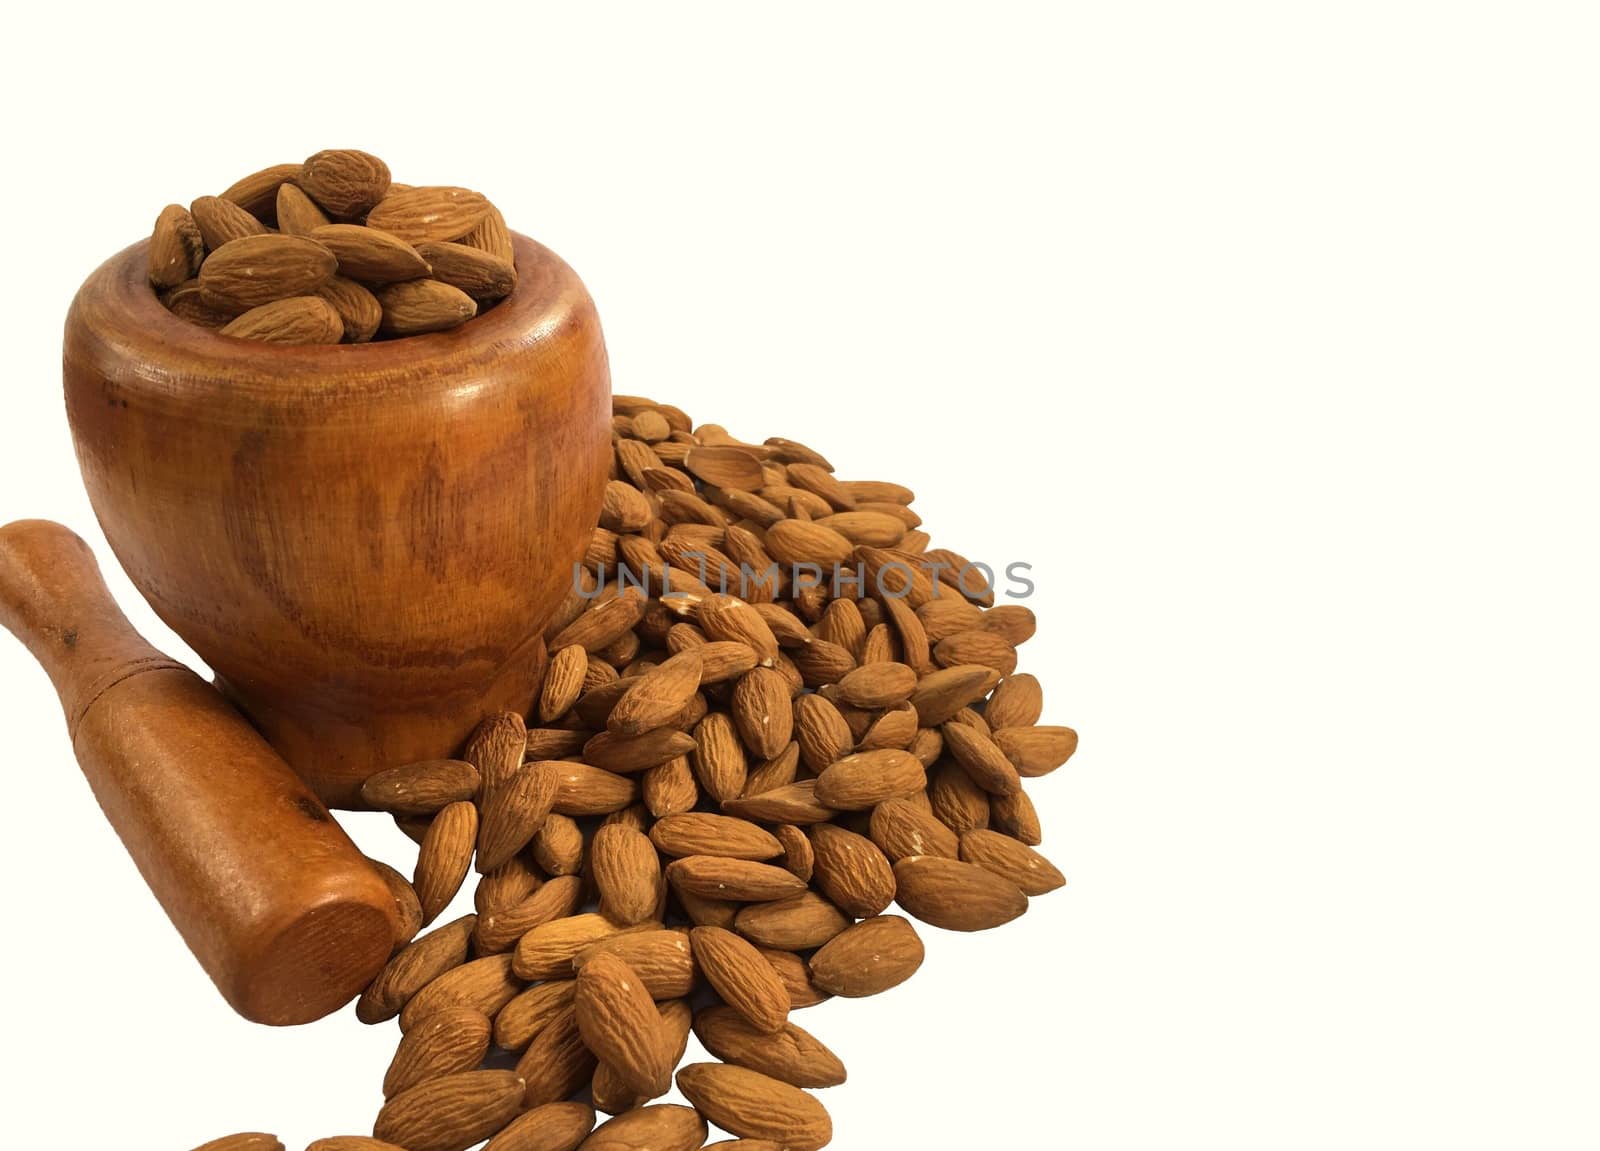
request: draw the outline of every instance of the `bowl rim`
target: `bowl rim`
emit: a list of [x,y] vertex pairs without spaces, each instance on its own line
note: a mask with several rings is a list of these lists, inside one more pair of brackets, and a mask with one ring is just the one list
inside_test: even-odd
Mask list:
[[168,311],[147,279],[149,239],[136,242],[105,261],[78,289],[66,319],[63,356],[69,367],[75,358],[86,358],[121,388],[159,398],[198,400],[255,394],[269,400],[301,399],[323,404],[347,400],[370,402],[390,392],[467,399],[483,377],[478,371],[505,355],[523,352],[570,324],[576,312],[594,307],[576,272],[551,250],[521,233],[511,233],[519,281],[511,293],[488,311],[451,330],[359,344],[291,345],[233,338]]

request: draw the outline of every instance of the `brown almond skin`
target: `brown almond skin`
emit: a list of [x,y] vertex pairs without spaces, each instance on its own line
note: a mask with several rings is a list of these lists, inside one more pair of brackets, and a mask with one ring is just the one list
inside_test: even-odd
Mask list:
[[558,786],[557,774],[541,761],[522,766],[510,781],[490,795],[480,804],[476,865],[479,874],[502,867],[526,847],[542,825],[552,809]]
[[985,708],[985,717],[993,729],[1012,727],[1029,727],[1038,723],[1043,711],[1042,689],[1037,678],[1029,674],[1017,674],[1008,677],[1000,683],[991,696]]
[[247,236],[231,241],[212,253],[201,267],[198,276],[202,297],[210,306],[242,312],[277,300],[311,295],[330,280],[337,270],[337,261],[330,250],[314,240],[298,236],[273,234]]
[[809,961],[810,978],[816,986],[832,995],[855,998],[878,994],[902,983],[919,969],[924,959],[924,947],[913,926],[900,916],[880,915],[852,926],[819,949]]
[[848,725],[833,702],[825,697],[817,694],[806,694],[795,701],[793,706],[796,734],[802,760],[813,772],[819,773],[854,750],[854,740]]
[[815,985],[811,978],[806,960],[791,951],[762,947],[758,947],[759,952],[780,977],[789,993],[792,1011],[814,1006],[829,1000],[832,996]]
[[1017,918],[1027,910],[1028,899],[1016,885],[973,864],[931,856],[912,856],[897,862],[894,867],[898,890],[896,901],[912,915],[926,923],[949,930],[968,932],[993,928]]
[[843,1084],[847,1077],[846,1069],[837,1056],[813,1036],[790,1021],[775,1033],[765,1032],[753,1026],[735,1010],[726,1006],[712,1006],[696,1014],[694,1021],[695,1034],[710,1053],[725,1062],[738,1064],[801,1088],[825,1088]]
[[478,771],[472,764],[459,760],[432,760],[396,767],[373,775],[364,783],[361,792],[364,802],[377,809],[404,814],[432,815],[452,802],[472,800],[478,792],[481,782]]
[[488,1016],[473,1007],[445,1008],[431,1014],[404,1036],[383,1080],[383,1096],[388,1099],[427,1080],[476,1068],[488,1052],[492,1034],[492,1026]]
[[517,1073],[509,1071],[470,1071],[425,1082],[389,1100],[380,1111],[374,1126],[373,1137],[395,1143],[409,1151],[464,1151],[503,1129],[520,1110],[526,1083]]
[[631,967],[654,999],[660,1001],[687,997],[694,989],[698,972],[687,932],[676,928],[618,934],[591,944],[573,958],[574,969],[579,971],[588,960],[604,951],[616,955]]
[[474,230],[488,214],[491,206],[481,194],[463,188],[444,186],[424,186],[391,192],[372,208],[367,217],[368,226],[391,232],[410,243],[456,241]]
[[158,289],[173,288],[196,276],[205,254],[204,240],[192,215],[180,205],[172,204],[163,209],[155,223],[148,250],[150,283]]
[[477,303],[460,290],[438,281],[417,279],[383,286],[376,293],[383,310],[379,332],[394,336],[418,335],[455,328],[477,314]]
[[306,159],[294,177],[296,183],[324,210],[334,216],[348,218],[362,215],[383,199],[391,185],[390,170],[382,160],[362,151],[351,149],[323,150]]
[[706,898],[742,902],[758,902],[784,899],[804,891],[806,884],[784,868],[760,862],[711,856],[689,856],[672,861],[666,868],[667,878],[676,889]]
[[783,845],[772,833],[750,821],[712,813],[687,812],[660,817],[650,830],[650,839],[662,853],[675,858],[698,855],[709,855],[756,861],[770,860],[784,853]]
[[963,708],[983,698],[1002,678],[996,670],[980,665],[958,665],[929,673],[920,680],[909,700],[917,710],[922,727],[935,727],[947,721]]
[[339,343],[344,333],[342,321],[336,308],[320,296],[292,296],[251,308],[230,321],[219,329],[219,334],[239,339],[291,345],[323,345]]
[[948,751],[978,786],[991,795],[1009,795],[1021,790],[1021,777],[1004,752],[986,732],[960,722],[952,721],[943,725],[942,730]]
[[316,1140],[307,1146],[306,1151],[406,1151],[386,1141],[364,1136],[334,1136]]
[[276,197],[280,188],[299,174],[300,164],[280,164],[270,166],[243,177],[221,193],[221,198],[236,204],[248,212],[267,223],[273,223]]
[[417,245],[417,251],[431,268],[433,277],[459,289],[475,299],[483,300],[499,299],[511,293],[517,283],[517,274],[513,261],[457,242],[424,242]]
[[748,1069],[729,1064],[702,1063],[688,1065],[677,1073],[678,1087],[699,1112],[722,1129],[742,1137],[772,1139],[791,1151],[818,1151],[832,1139],[832,1124],[825,1108],[816,1099],[798,1088]]
[[738,912],[734,926],[736,931],[759,946],[794,951],[820,947],[849,926],[850,920],[830,902],[820,895],[808,890],[784,900],[750,904]]
[[819,824],[812,827],[810,834],[814,856],[813,879],[824,895],[846,914],[857,919],[865,919],[883,912],[894,900],[896,883],[891,863],[879,847],[866,837],[833,824]]
[[482,1151],[576,1151],[594,1128],[596,1116],[593,1108],[578,1102],[554,1102],[535,1108],[520,1116],[489,1142]]
[[990,801],[992,826],[1028,846],[1039,846],[1042,842],[1042,827],[1034,806],[1025,791],[1020,790],[1013,796],[992,796]]
[[578,971],[575,1010],[579,1031],[587,1048],[600,1060],[613,1069],[634,1091],[650,1099],[660,1096],[670,1088],[672,1076],[671,1054],[655,1003],[635,972],[616,954],[602,952],[591,957]]
[[590,848],[590,860],[593,879],[605,913],[619,924],[630,925],[653,919],[660,901],[662,878],[659,860],[654,844],[640,831],[624,825],[615,824],[600,828],[593,838]]
[[607,719],[607,730],[619,735],[636,736],[669,725],[691,701],[699,688],[703,666],[700,654],[692,649],[672,656],[634,681],[612,709]]
[[478,827],[478,810],[472,803],[463,801],[448,805],[436,815],[421,844],[413,880],[423,910],[425,923],[430,922],[449,904],[459,890],[471,866]]
[[525,1050],[539,1033],[565,1015],[571,1012],[576,992],[575,979],[540,982],[521,992],[501,1009],[494,1018],[494,1044],[504,1050],[518,1052]]
[[578,876],[557,876],[532,889],[521,899],[503,906],[491,905],[480,911],[473,941],[477,953],[483,956],[501,953],[513,949],[524,935],[543,924],[574,915],[583,901],[583,882]]
[[775,755],[789,743],[793,730],[792,703],[788,683],[780,673],[770,668],[757,667],[742,677],[734,689],[731,706],[735,724],[743,743],[750,752],[759,758],[765,759]]
[[308,235],[317,228],[328,225],[330,221],[324,212],[294,183],[285,182],[278,186],[275,197],[275,212],[280,232],[293,235]]
[[906,701],[917,686],[918,678],[916,671],[904,664],[893,662],[866,664],[845,676],[837,683],[839,698],[854,706],[872,710],[883,710]]
[[895,749],[881,749],[846,756],[823,770],[816,782],[815,796],[820,803],[837,810],[865,810],[887,800],[922,790],[926,785],[926,773],[920,762],[908,752]]
[[193,1149],[193,1151],[284,1151],[284,1144],[274,1135],[252,1132],[233,1134],[209,1141]]
[[621,1114],[598,1127],[581,1146],[581,1151],[697,1151],[703,1144],[708,1131],[706,1122],[694,1108],[677,1105],[663,1104],[644,1107]]
[[496,955],[473,959],[445,973],[425,986],[407,1002],[400,1015],[400,1030],[407,1033],[438,1011],[463,1006],[475,1008],[491,1018],[522,989],[512,972],[510,955]]
[[394,955],[357,1002],[356,1016],[362,1023],[375,1024],[397,1016],[408,1001],[427,984],[465,961],[477,919],[476,915],[468,915],[443,925],[410,943]]
[[308,236],[332,251],[338,262],[339,274],[373,287],[424,277],[429,274],[428,264],[416,250],[402,240],[377,230],[353,224],[327,224],[314,229]]
[[201,196],[191,203],[190,212],[201,233],[208,252],[213,252],[230,241],[249,236],[268,235],[266,227],[250,213],[230,201],[215,196]]
[[913,855],[936,855],[952,859],[958,858],[959,842],[957,835],[929,811],[908,800],[891,800],[877,806],[870,817],[870,837],[892,862]]
[[1007,835],[986,829],[977,829],[962,835],[960,842],[960,856],[963,861],[977,865],[1014,884],[1028,896],[1039,896],[1064,886],[1066,881],[1061,872],[1042,855],[1025,844]]
[[525,1107],[534,1108],[566,1099],[592,1079],[598,1061],[585,1044],[579,1030],[574,1009],[569,1008],[561,1013],[535,1036],[517,1064],[517,1073],[526,1079]]
[[1019,728],[1002,728],[994,732],[994,741],[1013,763],[1022,776],[1032,778],[1048,774],[1063,765],[1076,751],[1078,740],[1077,733],[1071,728],[1059,726],[1035,726]]
[[782,1029],[791,1007],[788,991],[779,977],[751,943],[730,931],[719,927],[701,926],[689,932],[696,963],[708,981],[725,1002],[758,1031],[772,1033]]
[[617,934],[625,928],[597,913],[585,913],[547,922],[527,932],[518,943],[514,952],[513,969],[519,978],[530,980],[564,978],[571,974],[571,964],[577,955],[599,941]]

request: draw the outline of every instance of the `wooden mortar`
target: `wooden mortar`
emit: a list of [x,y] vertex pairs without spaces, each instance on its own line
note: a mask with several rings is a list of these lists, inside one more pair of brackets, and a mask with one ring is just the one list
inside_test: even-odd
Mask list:
[[234,340],[167,313],[146,281],[146,243],[135,244],[101,266],[78,291],[65,324],[64,375],[68,416],[90,501],[114,553],[154,610],[213,669],[219,685],[328,805],[355,808],[363,780],[383,767],[454,754],[483,714],[503,710],[528,711],[544,666],[542,627],[567,589],[593,528],[609,466],[610,389],[607,357],[595,307],[577,275],[550,250],[515,235],[518,286],[500,305],[453,331],[365,345],[285,346]]

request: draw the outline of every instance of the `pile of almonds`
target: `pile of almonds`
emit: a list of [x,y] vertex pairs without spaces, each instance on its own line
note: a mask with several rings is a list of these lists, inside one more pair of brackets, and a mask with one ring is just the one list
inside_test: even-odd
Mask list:
[[385,162],[359,150],[320,151],[301,164],[275,165],[243,178],[218,196],[201,196],[187,208],[171,204],[159,214],[148,246],[150,283],[170,312],[237,338],[296,344],[360,343],[454,328],[509,294],[517,283],[513,244],[503,217],[485,197],[462,187],[395,185]]
[[[601,517],[573,590],[546,632],[551,665],[531,717],[508,713],[486,719],[458,759],[401,766],[370,779],[362,795],[421,844],[412,881],[385,868],[408,926],[406,941],[357,1003],[357,1017],[371,1025],[397,1017],[403,1037],[386,1075],[373,1135],[318,1140],[307,1151],[462,1151],[488,1138],[487,1151],[697,1151],[713,1124],[737,1138],[709,1146],[738,1151],[813,1151],[831,1141],[832,1123],[816,1092],[845,1082],[844,1063],[790,1015],[832,997],[875,996],[910,978],[925,958],[914,920],[969,932],[1003,925],[1065,880],[1038,851],[1040,824],[1022,783],[1061,767],[1077,747],[1072,729],[1043,725],[1040,683],[1016,670],[1019,646],[1035,632],[1031,610],[1000,605],[960,555],[931,547],[904,486],[837,479],[825,458],[793,440],[746,444],[668,405],[623,395],[614,399],[614,466]],[[451,901],[476,863],[476,912],[417,936]],[[238,1135],[206,1145],[206,1151],[282,1151],[273,1136]],[[718,1061],[680,1066],[691,1031]],[[688,1106],[652,1103],[671,1089],[674,1074]]]

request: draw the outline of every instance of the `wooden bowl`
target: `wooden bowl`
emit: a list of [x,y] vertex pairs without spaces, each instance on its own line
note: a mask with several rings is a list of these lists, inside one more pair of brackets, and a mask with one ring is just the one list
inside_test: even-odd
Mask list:
[[159,616],[207,662],[221,687],[330,806],[358,807],[361,782],[383,767],[454,754],[482,715],[506,709],[527,713],[544,667],[542,627],[569,586],[593,528],[609,467],[610,390],[607,356],[595,307],[576,273],[547,248],[517,235],[518,287],[500,305],[453,331],[365,345],[283,346],[226,338],[167,313],[146,282],[146,243],[132,246],[102,265],[79,290],[67,318],[64,346],[65,397],[80,467],[93,507],[114,553]]

